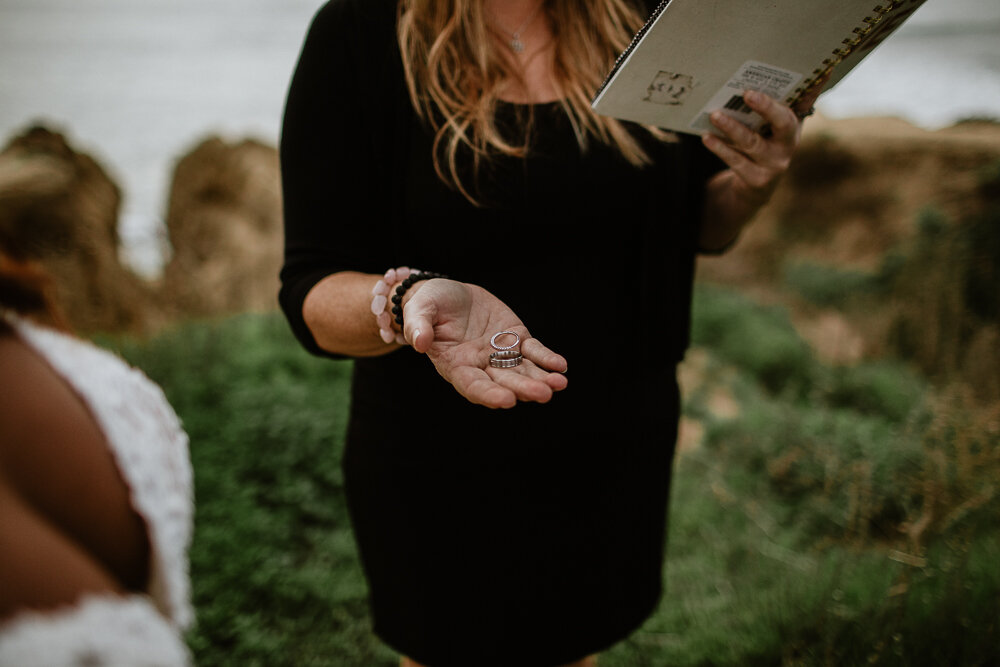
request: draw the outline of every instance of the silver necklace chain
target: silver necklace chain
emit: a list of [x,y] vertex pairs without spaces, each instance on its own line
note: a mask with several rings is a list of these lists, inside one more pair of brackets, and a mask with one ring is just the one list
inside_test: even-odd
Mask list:
[[494,23],[504,32],[510,36],[510,40],[507,45],[516,53],[520,53],[524,51],[525,45],[521,38],[521,34],[532,22],[538,13],[544,3],[544,0],[540,0],[535,8],[518,28],[512,32],[505,29],[494,18]]

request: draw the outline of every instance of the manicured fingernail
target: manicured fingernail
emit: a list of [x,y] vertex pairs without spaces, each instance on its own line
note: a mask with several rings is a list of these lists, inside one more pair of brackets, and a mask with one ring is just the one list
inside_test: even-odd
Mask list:
[[413,334],[412,338],[414,342],[416,341],[420,334],[420,330],[419,329],[415,329],[413,333]]

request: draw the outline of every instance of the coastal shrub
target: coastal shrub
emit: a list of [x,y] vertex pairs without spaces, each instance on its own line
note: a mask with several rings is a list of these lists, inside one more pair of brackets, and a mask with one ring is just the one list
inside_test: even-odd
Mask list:
[[882,417],[896,423],[902,423],[919,404],[926,390],[925,381],[907,364],[887,359],[881,359],[848,366],[837,366],[826,370],[822,391],[824,401],[832,408],[853,410],[865,415]]
[[866,417],[852,411],[761,401],[744,407],[744,414],[739,420],[713,425],[706,433],[706,447],[741,471],[738,476],[753,475],[753,486],[746,480],[741,484],[757,498],[768,496],[782,499],[777,522],[797,525],[803,548],[820,539],[845,540],[875,537],[892,538],[904,520],[918,510],[911,505],[920,497],[914,482],[918,477],[921,456],[919,438],[898,425],[879,417]]
[[809,536],[873,536],[917,538],[928,530],[944,530],[960,516],[981,516],[986,506],[1000,518],[1000,490],[994,491],[990,480],[1000,478],[1000,408],[977,408],[969,386],[957,384],[945,390],[935,388],[908,366],[887,360],[831,368],[816,364],[805,389],[809,400],[788,402],[787,397],[752,393],[752,384],[734,388],[741,401],[740,418],[713,419],[700,405],[692,411],[705,425],[704,447],[733,465],[733,475],[746,475],[755,480],[753,494],[772,493],[794,502],[786,520],[800,517]]
[[790,321],[786,310],[779,306],[759,306],[732,291],[702,284],[696,287],[692,316],[692,343],[710,348],[718,357],[748,373],[773,393],[786,393],[790,395],[802,395],[813,384],[816,364],[812,351],[796,332]]
[[879,284],[878,275],[851,269],[847,269],[805,260],[787,262],[783,269],[783,278],[785,285],[814,305],[822,307],[843,307],[851,303],[877,293]]
[[898,357],[911,361],[941,384],[957,380],[969,382],[975,390],[977,400],[984,403],[1000,400],[1000,382],[988,378],[1000,378],[1000,347],[995,343],[1000,331],[1000,205],[992,204],[956,223],[949,222],[938,210],[926,208],[915,221],[917,233],[912,243],[892,257],[892,266],[883,270],[887,298],[882,303],[874,302],[871,307],[882,305],[888,319],[886,341],[889,350]]
[[[732,665],[802,664],[807,665],[994,665],[1000,634],[1000,573],[994,565],[1000,555],[1000,488],[1000,412],[977,409],[962,385],[939,391],[908,368],[888,361],[819,371],[808,402],[781,400],[740,374],[728,380],[741,405],[738,415],[715,419],[701,404],[692,412],[705,426],[703,445],[683,452],[676,469],[665,600],[657,617],[611,654],[622,661],[611,664]],[[661,663],[640,660],[656,646]],[[726,378],[708,361],[712,379]]]
[[[980,444],[997,438],[988,423],[977,424],[960,415],[958,396],[941,402],[928,401],[904,421],[869,419],[835,410],[795,408],[759,392],[756,398],[744,394],[750,383],[740,390],[745,406],[739,417],[716,424],[705,447],[682,453],[675,472],[664,598],[657,613],[631,638],[602,657],[602,665],[855,665],[992,665],[1000,632],[1000,573],[994,565],[1000,554],[1000,508],[989,490],[998,468],[979,459],[978,489],[947,511],[921,497],[957,467],[955,453],[944,466],[932,452],[941,447],[940,437],[952,444],[978,434]],[[926,521],[927,516],[946,516],[978,502],[985,504],[948,522]],[[934,423],[953,425],[950,432]],[[977,479],[963,473],[966,483]]]

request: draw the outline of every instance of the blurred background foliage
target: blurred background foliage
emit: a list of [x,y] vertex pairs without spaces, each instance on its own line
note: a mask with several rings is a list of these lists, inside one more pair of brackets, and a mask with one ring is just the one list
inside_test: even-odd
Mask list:
[[[658,611],[637,633],[602,656],[601,667],[743,665],[993,665],[1000,662],[1000,260],[1000,140],[995,125],[978,123],[943,134],[906,132],[902,139],[819,129],[805,138],[786,180],[731,252],[699,261],[692,324],[693,347],[679,370],[685,400],[671,508],[665,596]],[[196,487],[196,530],[190,561],[198,623],[188,638],[199,665],[396,665],[399,657],[373,637],[367,615],[366,590],[347,516],[340,469],[352,362],[315,359],[303,351],[274,307],[281,221],[276,153],[266,145],[206,140],[178,163],[169,214],[173,255],[160,282],[139,282],[116,261],[117,198],[114,183],[59,135],[36,127],[0,153],[0,164],[36,165],[35,189],[22,187],[0,207],[0,232],[51,270],[76,330],[119,352],[163,387],[189,432]],[[55,244],[35,221],[49,221],[74,243]],[[68,186],[54,189],[46,166],[56,165]]]
[[[894,352],[847,366],[824,363],[797,332],[786,304],[757,300],[731,287],[701,281],[696,290],[692,350],[681,371],[686,398],[671,510],[666,592],[659,611],[633,636],[601,657],[601,667],[688,665],[996,665],[1000,630],[1000,410],[963,379],[958,364],[935,380],[921,369],[920,356],[900,341]],[[340,467],[351,363],[313,359],[298,347],[279,314],[263,313],[186,322],[148,339],[113,336],[101,338],[162,385],[190,433],[198,504],[191,568],[199,623],[188,639],[200,665],[396,665],[399,658],[374,638],[367,618],[365,588],[344,505]],[[878,271],[855,283],[867,285],[833,302],[863,309],[918,293],[917,304],[892,307],[893,331],[928,322],[925,310],[948,302],[924,291],[936,281],[918,281],[946,250],[992,252],[975,230],[939,229],[928,211],[913,243]],[[830,267],[811,272],[801,266],[784,273],[789,288],[828,305],[840,280]],[[947,261],[964,286],[949,297],[971,300],[960,309],[969,322],[995,322],[995,314],[978,306],[983,269]],[[943,319],[939,341],[922,353],[937,359],[957,353],[964,325]]]

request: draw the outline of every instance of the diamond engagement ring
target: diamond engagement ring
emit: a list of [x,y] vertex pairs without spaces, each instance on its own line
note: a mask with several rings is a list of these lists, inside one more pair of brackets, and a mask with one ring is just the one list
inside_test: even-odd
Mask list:
[[[520,338],[518,334],[510,330],[507,330],[496,333],[490,340],[490,344],[496,351],[504,351],[513,349],[519,344]],[[514,342],[509,345],[503,346],[497,344],[496,339],[504,335],[509,335],[514,336]]]

